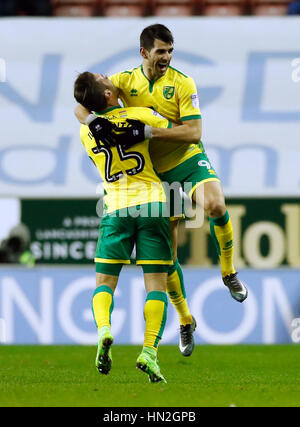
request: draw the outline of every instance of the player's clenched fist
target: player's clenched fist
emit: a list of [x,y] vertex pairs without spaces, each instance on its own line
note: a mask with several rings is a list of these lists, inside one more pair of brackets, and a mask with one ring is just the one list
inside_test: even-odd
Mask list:
[[116,144],[113,134],[114,125],[107,119],[102,117],[98,117],[92,114],[90,114],[87,118],[85,122],[89,127],[97,144],[101,141],[104,144],[110,146],[115,146]]
[[97,142],[101,141],[105,144],[111,146],[121,145],[128,148],[134,145],[152,137],[152,127],[145,124],[137,120],[128,119],[121,125],[117,125],[102,117],[98,117],[92,114],[86,119],[86,123],[89,127],[96,141]]

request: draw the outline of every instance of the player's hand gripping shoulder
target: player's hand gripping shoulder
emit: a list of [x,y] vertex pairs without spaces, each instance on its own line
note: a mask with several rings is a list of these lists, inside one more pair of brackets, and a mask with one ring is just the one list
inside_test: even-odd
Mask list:
[[152,127],[146,125],[140,121],[131,119],[127,119],[125,123],[128,126],[119,126],[110,122],[108,119],[91,114],[86,120],[86,123],[89,127],[96,141],[101,141],[108,146],[112,146],[121,145],[127,148],[129,148],[134,145],[152,137]]
[[131,119],[127,119],[123,126],[116,126],[112,133],[117,143],[123,146],[128,148],[136,144],[152,138],[152,127],[144,124],[138,120]]
[[108,146],[114,146],[116,145],[115,141],[113,137],[113,132],[115,125],[105,118],[96,116],[94,114],[90,114],[85,120],[85,124],[88,125],[91,132],[97,144],[101,141],[104,144]]

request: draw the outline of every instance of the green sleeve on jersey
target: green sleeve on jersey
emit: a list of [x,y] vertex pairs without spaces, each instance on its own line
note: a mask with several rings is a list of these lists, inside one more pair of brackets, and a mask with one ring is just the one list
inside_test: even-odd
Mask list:
[[191,115],[189,116],[181,117],[180,119],[181,121],[185,121],[197,119],[201,119],[202,116],[200,115]]

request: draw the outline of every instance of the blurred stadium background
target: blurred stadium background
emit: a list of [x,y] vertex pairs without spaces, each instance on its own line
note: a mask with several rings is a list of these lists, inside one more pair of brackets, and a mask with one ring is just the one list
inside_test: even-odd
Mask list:
[[[181,222],[179,257],[184,269],[186,287],[192,311],[198,322],[195,338],[197,343],[218,344],[252,343],[263,344],[299,342],[296,319],[300,317],[300,165],[299,142],[300,100],[300,17],[284,15],[299,13],[299,1],[279,0],[102,0],[2,1],[0,5],[0,104],[1,126],[0,161],[0,259],[0,342],[9,344],[95,344],[97,339],[90,306],[92,292],[95,286],[93,258],[98,232],[97,202],[101,196],[98,174],[90,165],[79,140],[79,127],[74,116],[73,83],[78,73],[87,70],[110,74],[140,65],[139,35],[144,26],[159,22],[170,28],[175,38],[175,51],[172,65],[193,77],[197,84],[203,118],[203,143],[222,181],[235,232],[235,264],[250,290],[248,299],[242,306],[232,300],[222,283],[207,221],[201,229],[188,228]],[[143,341],[143,307],[144,295],[142,271],[133,266],[123,268],[116,296],[112,321],[116,343],[137,344]],[[178,321],[171,305],[163,343],[176,344],[178,339]]]

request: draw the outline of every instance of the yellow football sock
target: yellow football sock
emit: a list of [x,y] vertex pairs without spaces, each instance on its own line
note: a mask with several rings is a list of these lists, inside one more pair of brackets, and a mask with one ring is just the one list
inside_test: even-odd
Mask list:
[[180,323],[181,325],[192,324],[192,316],[190,312],[186,298],[182,270],[177,259],[173,266],[170,267],[167,280],[167,291],[171,302],[174,306],[179,316]]
[[225,277],[225,276],[236,272],[233,263],[233,230],[231,221],[227,210],[225,216],[218,218],[210,218],[211,233],[216,245],[220,260],[222,276]]
[[157,350],[158,345],[162,337],[165,326],[167,315],[167,308],[168,302],[166,293],[161,291],[152,291],[148,293],[144,309],[144,314],[146,325],[145,324],[144,347],[151,348]]
[[113,293],[112,289],[107,286],[103,285],[98,287],[97,287],[93,295],[92,306],[94,319],[98,330],[104,326],[111,327],[111,314],[114,306]]

